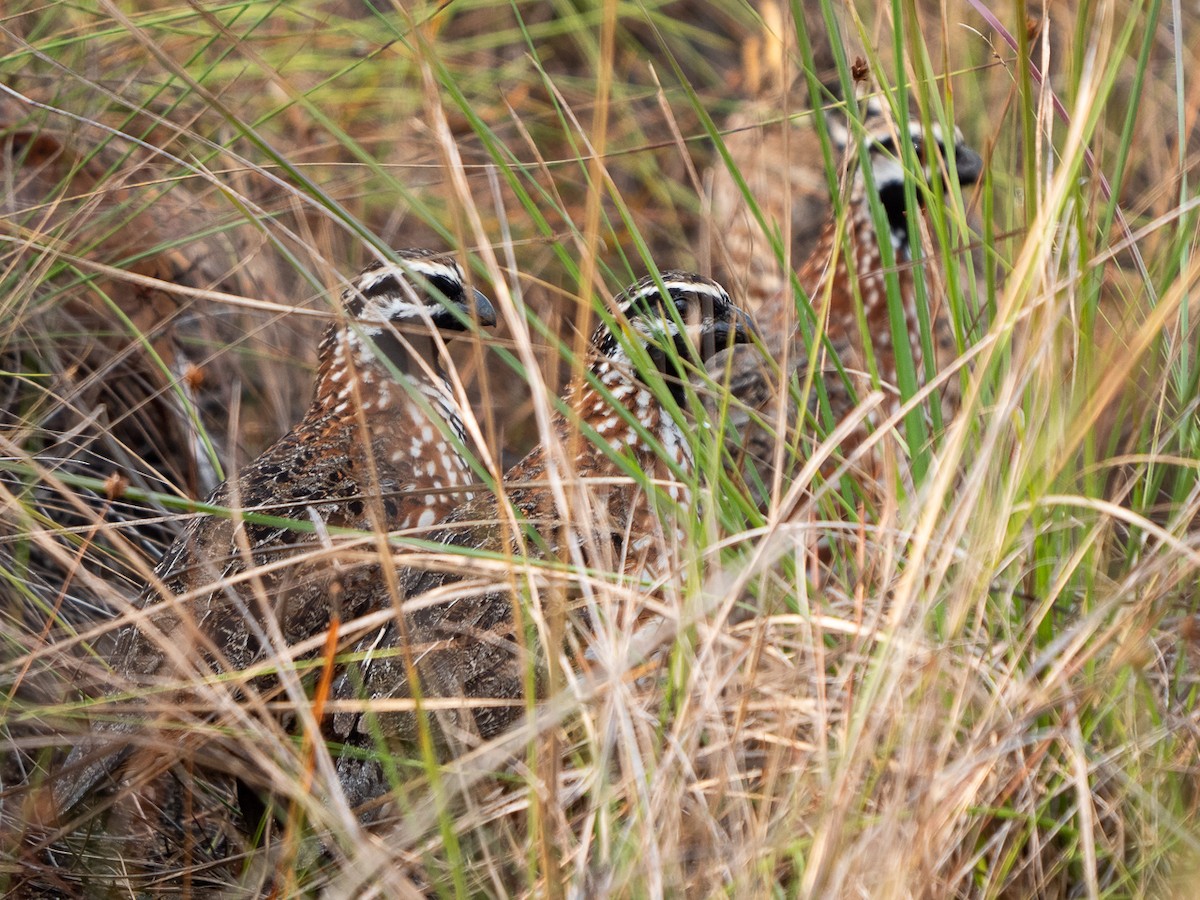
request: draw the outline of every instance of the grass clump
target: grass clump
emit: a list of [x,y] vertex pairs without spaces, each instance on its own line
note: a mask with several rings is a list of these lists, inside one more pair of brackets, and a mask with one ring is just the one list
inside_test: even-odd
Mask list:
[[[0,530],[1,879],[8,890],[174,892],[354,896],[533,894],[864,896],[1188,896],[1196,864],[1197,479],[1196,230],[1195,26],[1155,0],[1125,6],[1070,4],[1037,17],[1024,4],[606,4],[602,6],[473,2],[398,8],[338,3],[92,6],[10,4],[0,22],[5,207],[0,215]],[[344,278],[381,246],[444,246],[460,252],[505,314],[497,336],[456,348],[455,373],[471,393],[487,476],[537,443],[607,297],[654,266],[711,272],[739,295],[709,199],[723,177],[773,237],[763,252],[787,273],[798,268],[820,222],[770,221],[768,205],[831,211],[846,179],[827,143],[810,137],[810,88],[835,78],[850,86],[859,57],[897,115],[959,127],[988,163],[982,184],[951,197],[932,187],[922,251],[948,275],[964,400],[956,417],[927,426],[919,398],[908,417],[877,433],[887,477],[869,492],[839,449],[839,421],[817,416],[799,449],[803,477],[772,490],[745,484],[718,446],[726,400],[697,437],[696,503],[678,573],[649,588],[594,571],[517,560],[466,559],[484,577],[546,588],[526,604],[526,640],[557,659],[553,688],[517,730],[456,759],[381,745],[394,787],[390,820],[367,829],[344,802],[320,733],[286,728],[289,699],[244,703],[247,672],[159,686],[203,699],[171,714],[181,736],[156,763],[198,786],[179,818],[194,843],[170,861],[94,826],[55,822],[46,779],[89,717],[115,712],[81,696],[81,685],[105,681],[104,655],[158,557],[212,488],[295,422],[305,407],[316,335]],[[600,625],[586,666],[571,666],[543,649],[550,605],[584,591],[599,610],[652,609],[653,629],[615,614]],[[813,197],[755,174],[737,151],[739,135],[791,118]],[[240,778],[275,798],[261,835],[229,830]],[[276,659],[319,707],[318,669]],[[433,547],[394,540],[398,565],[430,563]]]

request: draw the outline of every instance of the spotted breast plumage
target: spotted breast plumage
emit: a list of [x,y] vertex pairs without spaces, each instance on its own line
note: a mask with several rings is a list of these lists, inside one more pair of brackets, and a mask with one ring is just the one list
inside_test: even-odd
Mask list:
[[[956,128],[950,141],[935,122],[930,145],[919,118],[905,125],[922,172],[907,172],[901,160],[896,130],[877,99],[865,100],[862,138],[855,140],[846,124],[833,115],[827,118],[834,145],[846,156],[851,178],[845,213],[829,212],[813,248],[795,276],[817,313],[824,313],[825,346],[838,361],[825,354],[816,368],[835,420],[851,410],[855,396],[874,386],[884,391],[884,405],[843,443],[843,452],[859,444],[882,415],[892,415],[900,406],[898,353],[888,295],[888,279],[893,277],[903,319],[906,350],[911,356],[919,387],[928,375],[919,326],[921,294],[918,290],[915,267],[922,266],[936,373],[957,358],[958,348],[943,279],[933,259],[913,259],[917,223],[908,221],[906,182],[912,183],[922,212],[927,192],[920,185],[942,177],[952,146],[955,177],[961,186],[976,182],[982,171],[982,160],[963,140]],[[729,372],[731,390],[742,406],[734,411],[729,432],[752,465],[758,484],[769,486],[775,470],[777,441],[773,425],[783,422],[789,455],[802,447],[806,432],[788,388],[798,374],[802,377],[811,361],[792,297],[790,277],[773,263],[760,228],[756,234],[744,234],[730,245],[734,249],[756,246],[766,257],[752,268],[758,287],[747,292],[759,305],[752,310],[763,329],[765,357],[746,347],[733,351],[734,361],[719,356],[709,367],[715,376]],[[864,170],[869,168],[879,200],[894,268],[887,269]],[[949,379],[940,393],[943,416],[952,415],[959,401],[958,379]],[[732,231],[759,228],[734,209],[716,212],[727,217]],[[807,415],[820,415],[817,391],[807,397]]]
[[[691,500],[677,473],[693,469],[689,441],[681,426],[684,377],[681,359],[696,367],[716,350],[748,340],[754,326],[717,283],[690,273],[671,272],[641,281],[619,298],[616,318],[597,327],[589,346],[588,370],[568,388],[564,411],[551,421],[552,437],[504,474],[501,502],[494,493],[483,493],[451,515],[437,541],[516,558],[556,558],[636,578],[656,578],[670,571],[679,548],[675,514]],[[454,572],[412,570],[402,578],[402,594],[414,603],[412,610],[359,642],[360,662],[351,663],[335,685],[335,695],[343,699],[412,697],[410,674],[416,674],[423,695],[508,701],[509,705],[477,705],[438,715],[441,732],[453,731],[468,743],[505,731],[522,714],[530,663],[514,617],[515,597],[525,594],[520,575],[510,591],[473,587],[450,599],[422,605],[418,598],[443,590],[464,577]],[[348,798],[357,805],[380,795],[386,788],[379,765],[363,757],[377,726],[391,738],[412,739],[417,718],[410,713],[343,713],[333,719],[336,737],[359,751],[344,753],[337,768]],[[577,448],[562,472],[553,448]],[[660,376],[671,398],[650,387]]]
[[[143,621],[122,628],[107,663],[115,689],[137,696],[140,686],[180,683],[215,673],[237,674],[267,659],[289,659],[289,647],[326,631],[333,616],[354,617],[377,578],[377,567],[342,562],[320,552],[335,527],[379,532],[431,526],[472,495],[469,488],[475,479],[464,457],[466,439],[459,404],[439,365],[443,337],[496,320],[486,296],[468,288],[458,263],[425,250],[403,250],[361,272],[343,295],[343,313],[321,339],[314,399],[303,420],[231,481],[219,487],[208,503],[231,510],[231,515],[202,515],[191,523],[165,554],[137,605],[150,611]],[[113,721],[99,722],[70,753],[54,791],[59,809],[67,812],[120,765],[134,743],[148,744],[146,731],[170,735],[176,691],[151,708],[149,702]],[[170,754],[169,736],[160,743],[160,753]]]

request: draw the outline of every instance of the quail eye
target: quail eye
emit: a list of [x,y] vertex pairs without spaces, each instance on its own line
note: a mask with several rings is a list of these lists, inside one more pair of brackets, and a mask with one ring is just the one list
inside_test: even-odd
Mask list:
[[449,300],[457,299],[461,292],[461,285],[452,279],[442,275],[433,275],[426,278],[427,282],[434,292]]

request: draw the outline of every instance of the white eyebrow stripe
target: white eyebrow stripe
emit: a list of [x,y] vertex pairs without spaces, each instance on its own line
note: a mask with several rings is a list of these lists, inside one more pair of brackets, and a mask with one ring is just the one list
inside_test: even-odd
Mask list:
[[412,275],[431,280],[437,278],[441,278],[454,282],[462,282],[461,271],[456,264],[439,263],[422,260],[407,261],[404,266],[388,264],[363,275],[356,286],[357,290],[364,293],[371,291],[391,278],[412,288],[411,279]]
[[[672,289],[697,294],[706,295],[715,299],[730,302],[727,292],[716,283],[706,280],[695,280],[663,279],[663,285],[669,293]],[[656,283],[651,282],[639,289],[635,294],[630,297],[630,302],[635,302],[661,293]]]
[[[442,262],[434,260],[413,260],[405,263],[404,269],[426,278],[443,278],[453,281],[462,281],[464,276],[458,264],[454,262]],[[391,267],[397,270],[401,267]]]
[[720,286],[710,281],[703,281],[699,282],[687,282],[683,289],[699,294],[706,295],[714,299],[726,302],[731,302],[728,293]]
[[[911,138],[915,143],[924,139],[924,130],[921,123],[915,119],[909,122],[909,132]],[[940,147],[945,148],[946,144],[943,130],[940,123],[935,121],[931,123],[931,130],[934,139]],[[964,146],[965,140],[960,128],[955,126],[953,130],[954,147]]]

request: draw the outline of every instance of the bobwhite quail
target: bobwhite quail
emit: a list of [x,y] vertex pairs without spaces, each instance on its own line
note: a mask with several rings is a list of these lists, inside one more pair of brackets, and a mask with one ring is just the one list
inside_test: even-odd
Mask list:
[[[754,326],[718,283],[694,274],[667,271],[659,280],[647,277],[618,297],[619,311],[613,324],[601,324],[590,339],[588,371],[567,389],[564,412],[552,419],[553,445],[579,448],[570,473],[561,473],[567,510],[553,490],[555,464],[546,446],[536,448],[503,476],[503,502],[493,493],[482,494],[452,514],[435,540],[475,550],[520,558],[553,557],[561,553],[593,570],[622,572],[633,577],[660,576],[670,569],[680,536],[662,522],[679,521],[657,503],[650,483],[666,484],[665,493],[674,505],[686,505],[691,499],[675,473],[692,469],[690,444],[679,423],[678,404],[683,398],[681,359],[698,366],[716,350],[748,340]],[[463,584],[462,590],[415,609],[363,639],[355,650],[363,661],[351,663],[335,685],[334,695],[343,699],[411,698],[410,674],[416,673],[423,697],[494,698],[509,705],[481,705],[437,718],[445,738],[475,740],[496,735],[514,723],[523,710],[528,663],[514,623],[513,592]],[[416,735],[416,717],[409,713],[382,713],[368,721],[368,714],[340,713],[334,716],[333,734],[348,746],[338,762],[339,776],[349,800],[358,805],[385,792],[380,765],[363,758],[377,727],[386,736],[410,740]],[[402,595],[414,600],[463,579],[459,573],[411,570],[402,579]],[[674,403],[664,404],[649,385],[661,376],[671,387]],[[632,470],[643,472],[647,481],[630,479]]]
[[[815,368],[835,420],[850,410],[856,393],[875,385],[886,392],[881,414],[892,415],[900,406],[899,373],[886,280],[894,276],[907,334],[907,346],[920,385],[926,373],[920,336],[913,233],[917,223],[908,221],[904,182],[913,181],[920,206],[926,194],[918,182],[942,176],[948,152],[941,128],[932,126],[935,147],[926,147],[925,132],[918,118],[909,122],[907,129],[923,173],[907,173],[900,158],[896,131],[876,99],[865,103],[862,140],[853,141],[845,124],[830,115],[829,132],[836,148],[845,154],[852,177],[846,212],[827,216],[815,245],[795,276],[816,311],[826,313],[824,333],[837,362],[823,358]],[[783,418],[790,456],[805,433],[787,387],[798,372],[802,377],[810,361],[793,302],[790,278],[779,270],[761,227],[747,219],[744,209],[716,209],[732,238],[731,251],[757,246],[766,257],[748,270],[757,286],[746,289],[759,305],[751,308],[764,334],[765,358],[746,347],[714,359],[709,367],[715,378],[729,376],[730,391],[744,408],[733,412],[727,432],[749,461],[754,489],[770,488],[778,443],[771,428],[781,420],[779,403],[787,403]],[[928,259],[918,261],[925,270],[931,334],[937,371],[951,363],[958,351],[946,297],[936,290],[941,282]],[[953,139],[955,173],[960,185],[974,184],[982,172],[982,159],[965,143],[956,128]],[[883,255],[863,167],[868,166],[886,222],[886,238],[896,265],[893,274],[884,272]],[[952,414],[958,403],[958,380],[950,379],[941,392],[943,414]],[[818,392],[809,393],[807,415],[819,416]],[[866,437],[862,430],[843,443],[844,452]]]
[[[232,482],[220,485],[208,503],[241,511],[232,518],[207,514],[193,521],[166,552],[137,606],[158,607],[142,622],[122,628],[107,663],[120,690],[137,692],[139,686],[240,672],[269,658],[288,659],[288,647],[326,631],[333,615],[355,617],[378,577],[378,567],[338,565],[312,558],[331,528],[389,531],[431,526],[471,496],[472,473],[463,456],[465,437],[459,404],[439,365],[442,335],[495,323],[495,312],[485,295],[467,288],[458,263],[425,250],[403,250],[365,270],[343,294],[344,315],[321,339],[314,399],[302,421],[252,463]],[[90,735],[70,752],[54,794],[60,814],[71,809],[123,761],[154,715],[148,708],[118,721],[94,724]],[[168,698],[156,730],[168,735],[173,717]],[[281,518],[311,524],[308,530],[277,521]]]

